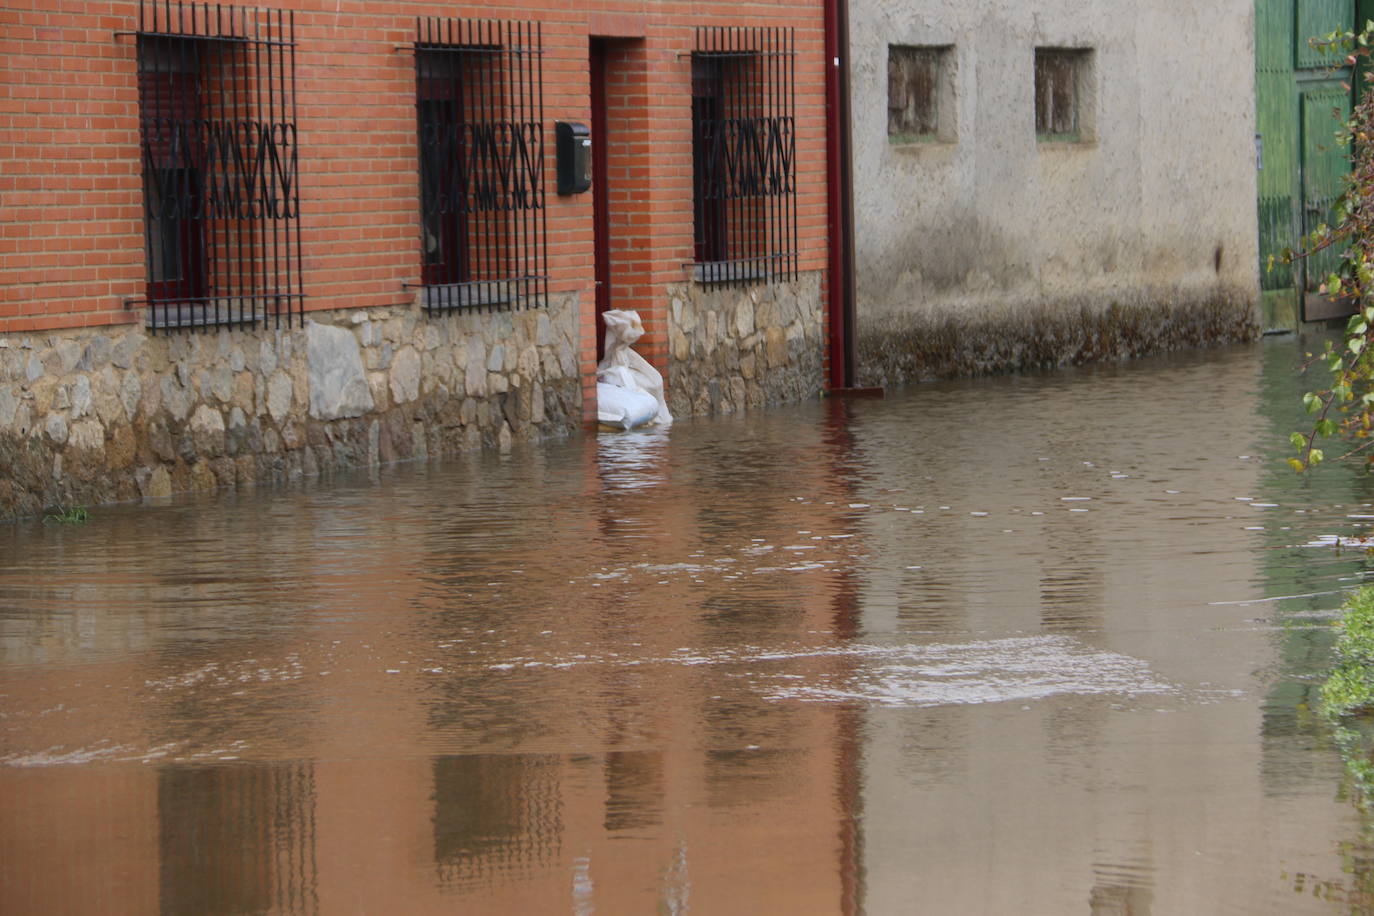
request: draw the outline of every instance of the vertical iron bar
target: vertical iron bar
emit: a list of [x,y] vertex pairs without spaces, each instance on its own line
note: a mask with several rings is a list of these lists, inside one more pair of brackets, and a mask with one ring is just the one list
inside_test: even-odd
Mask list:
[[301,255],[301,227],[302,217],[300,197],[301,176],[298,149],[299,142],[296,69],[296,51],[293,8],[289,15],[290,38],[290,54],[292,81],[291,99],[293,144],[291,153],[293,182],[292,187],[294,198],[294,232],[296,247],[296,316],[301,326],[304,327],[304,302],[303,263]]
[[512,69],[515,59],[512,47],[513,33],[510,22],[503,22],[501,26],[502,50],[496,59],[500,65],[499,80],[502,94],[500,115],[506,140],[500,156],[506,160],[502,218],[503,234],[502,263],[503,267],[502,286],[502,296],[515,305],[511,292],[510,280],[513,275],[515,199],[515,157],[518,150],[513,134],[515,123],[512,76]]
[[[278,87],[280,91],[281,131],[280,142],[288,146],[287,150],[278,151],[282,163],[283,179],[290,175],[289,182],[279,180],[278,192],[282,195],[281,209],[283,220],[283,247],[284,281],[281,285],[286,294],[287,326],[292,327],[294,315],[292,294],[297,271],[291,260],[291,230],[294,221],[298,226],[298,220],[293,220],[294,211],[290,195],[295,193],[296,174],[289,164],[288,155],[294,156],[295,138],[288,129],[288,123],[294,127],[294,120],[289,120],[287,110],[288,97],[285,77],[288,53],[294,58],[294,45],[292,37],[286,34],[287,14],[278,9],[278,34],[283,43],[278,48]],[[294,14],[293,10],[290,15],[293,24]]]
[[487,290],[487,283],[493,274],[492,263],[495,240],[494,233],[493,210],[491,206],[491,164],[487,158],[488,146],[491,142],[492,108],[492,94],[489,82],[489,63],[485,58],[479,46],[491,44],[491,20],[479,20],[478,35],[479,48],[471,55],[477,67],[479,120],[483,141],[478,147],[482,152],[480,159],[482,170],[479,186],[480,198],[478,209],[481,216],[481,227],[480,264],[477,278],[480,284],[477,290],[479,304],[485,300],[482,294]]
[[[254,204],[251,212],[253,229],[253,250],[251,262],[252,292],[255,313],[261,306],[264,322],[266,318],[266,300],[264,288],[266,227],[263,222],[267,202],[264,194],[262,200],[257,199],[262,192],[262,177],[259,169],[253,190]],[[260,126],[262,122],[264,108],[262,98],[263,85],[261,53],[262,49],[261,17],[254,12],[252,16],[253,40],[251,55],[253,60],[253,102],[250,126],[258,129],[260,146]],[[274,317],[274,328],[280,328],[279,320]],[[253,153],[261,158],[261,149],[256,149]]]
[[427,269],[425,244],[426,210],[426,198],[425,155],[426,133],[422,115],[423,70],[426,52],[420,17],[415,16],[415,47],[413,63],[414,75],[414,102],[415,108],[420,210],[419,233],[421,269],[420,285],[422,299],[427,310],[430,306],[426,273]]
[[[274,26],[272,11],[268,9],[265,16],[259,12],[259,17],[266,19],[267,43],[258,50],[267,58],[267,81],[266,85],[267,111],[259,120],[260,142],[260,155],[263,161],[263,173],[264,213],[270,225],[271,236],[270,247],[270,258],[265,255],[264,266],[271,265],[273,307],[278,327],[280,323],[281,304],[279,283],[281,275],[278,206],[275,177],[268,178],[267,172],[271,170],[271,160],[268,154],[275,142],[275,126],[277,118],[277,106],[274,59],[278,47],[272,44]],[[268,245],[265,225],[264,244]]]
[[788,82],[787,91],[789,122],[792,126],[789,137],[789,185],[793,216],[790,241],[791,263],[790,278],[795,281],[799,267],[799,258],[797,238],[797,219],[796,182],[795,178],[796,160],[795,79],[795,29],[789,28],[786,34],[788,46]]
[[[199,50],[194,39],[184,37],[177,40],[177,72],[169,75],[169,86],[175,86],[179,79],[188,89],[172,92],[175,108],[174,150],[179,139],[181,148],[178,175],[178,210],[181,215],[177,227],[180,243],[191,242],[190,251],[182,254],[179,276],[184,271],[190,275],[179,282],[176,297],[178,315],[184,307],[186,300],[200,294],[206,285],[201,274],[202,257],[198,257],[194,241],[204,233],[202,205],[194,196],[195,175],[194,128],[193,119],[197,113],[190,106],[199,104]],[[178,31],[184,35],[194,34],[186,32],[186,4],[178,4]],[[187,79],[194,72],[196,77]]]
[[524,71],[527,41],[524,22],[518,21],[512,24],[512,53],[510,65],[512,79],[511,150],[513,187],[518,189],[512,200],[512,218],[517,229],[512,251],[513,274],[510,296],[520,307],[526,307],[528,303],[523,277],[528,273],[526,262],[528,223],[528,177],[524,170],[524,163],[528,152],[525,128],[527,118]]
[[739,82],[738,73],[738,61],[731,53],[738,45],[738,27],[727,26],[724,35],[724,47],[721,59],[725,69],[725,90],[727,94],[727,123],[733,135],[727,134],[731,154],[727,158],[730,167],[726,176],[727,186],[726,192],[729,202],[729,210],[726,223],[726,247],[727,259],[730,263],[725,275],[732,285],[737,285],[738,275],[735,262],[738,257],[740,214],[738,163],[735,158],[738,145]]
[[763,253],[766,257],[767,282],[772,285],[777,269],[776,254],[780,251],[776,212],[778,162],[775,156],[774,144],[780,124],[776,115],[777,103],[774,73],[777,61],[779,27],[768,27],[765,41],[766,57],[764,63],[763,79],[765,83],[765,109],[763,115],[765,130],[763,154],[764,158],[765,204],[766,248]]
[[538,50],[536,58],[538,69],[536,114],[539,142],[539,180],[536,184],[542,224],[540,249],[542,258],[541,284],[544,304],[547,305],[549,300],[549,282],[546,193],[543,177],[545,172],[544,151],[543,80],[542,20],[536,24],[536,43]]
[[754,191],[751,203],[751,223],[753,242],[751,254],[751,274],[757,282],[760,267],[766,267],[766,262],[760,256],[766,252],[767,237],[766,210],[766,163],[767,121],[765,99],[768,58],[767,54],[766,29],[755,26],[753,35],[754,55],[751,62],[751,81],[754,99],[754,109],[751,114],[754,124],[753,147],[751,151]]
[[[223,163],[227,167],[219,180],[224,191],[228,196],[223,208],[227,218],[234,221],[234,232],[223,243],[227,255],[232,249],[234,261],[223,269],[224,287],[232,317],[237,297],[237,322],[240,327],[245,326],[243,304],[241,299],[243,250],[241,233],[237,231],[241,197],[241,176],[229,168],[230,163]],[[235,83],[236,60],[232,55],[227,66],[221,65],[218,83],[222,139],[224,154],[231,156],[239,151],[241,134],[239,129],[238,96]],[[221,36],[226,34],[224,19],[225,10],[222,3],[216,3],[216,32]],[[231,8],[228,35],[233,35]]]

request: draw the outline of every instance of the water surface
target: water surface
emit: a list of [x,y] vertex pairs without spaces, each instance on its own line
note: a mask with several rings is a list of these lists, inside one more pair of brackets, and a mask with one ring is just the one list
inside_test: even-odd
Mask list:
[[1340,764],[1312,710],[1340,600],[1368,574],[1364,552],[1337,544],[1374,526],[1372,483],[1338,466],[1301,480],[1280,465],[1299,417],[1295,341],[1277,342],[1056,373],[917,386],[874,401],[824,402],[634,434],[606,435],[150,506],[100,507],[86,526],[28,523],[0,530],[0,913],[108,913],[1333,913],[1374,910],[1351,869],[1364,827],[1344,793]]

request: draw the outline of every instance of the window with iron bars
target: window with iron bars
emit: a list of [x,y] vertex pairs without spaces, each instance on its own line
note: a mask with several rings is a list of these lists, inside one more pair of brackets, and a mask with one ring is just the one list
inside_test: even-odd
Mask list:
[[797,270],[797,217],[795,167],[796,152],[794,83],[795,61],[794,29],[788,28],[698,27],[692,56],[693,194],[695,239],[695,279],[707,283],[742,283],[795,277]]
[[154,330],[229,325],[249,326],[269,321],[290,325],[302,307],[294,53],[294,15],[279,11],[153,0],[141,0],[137,33],[139,112],[147,276],[145,299],[128,302],[147,305],[147,325]]
[[460,309],[518,309],[547,302],[548,283],[545,198],[543,183],[542,48],[540,25],[531,23],[429,18],[418,21],[415,49],[417,122],[420,182],[421,280],[424,305],[432,312]]

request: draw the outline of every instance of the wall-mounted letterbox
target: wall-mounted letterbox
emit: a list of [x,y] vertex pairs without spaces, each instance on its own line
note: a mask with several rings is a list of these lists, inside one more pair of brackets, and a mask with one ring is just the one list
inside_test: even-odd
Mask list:
[[555,123],[557,192],[560,196],[586,192],[591,186],[592,153],[590,129],[584,124],[560,121]]

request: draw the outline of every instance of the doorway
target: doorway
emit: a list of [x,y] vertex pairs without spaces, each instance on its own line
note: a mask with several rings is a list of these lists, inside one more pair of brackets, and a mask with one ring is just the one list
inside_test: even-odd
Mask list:
[[589,43],[590,124],[592,139],[592,189],[595,292],[595,324],[597,361],[604,357],[604,313],[611,309],[635,309],[644,321],[646,332],[637,348],[655,362],[649,351],[667,338],[661,308],[651,290],[654,241],[650,231],[650,144],[647,120],[647,64],[643,39],[593,36]]

